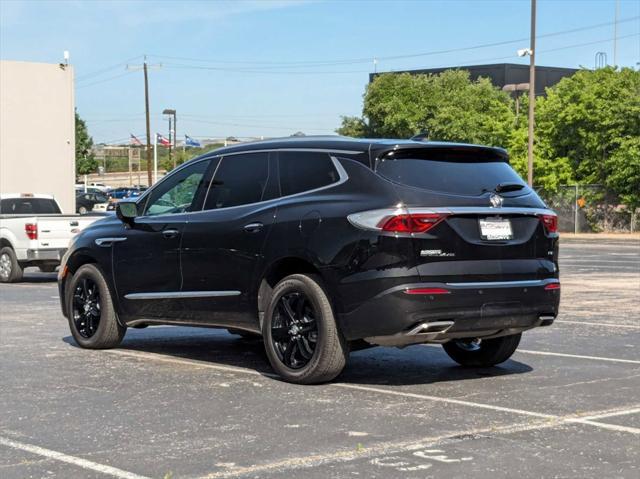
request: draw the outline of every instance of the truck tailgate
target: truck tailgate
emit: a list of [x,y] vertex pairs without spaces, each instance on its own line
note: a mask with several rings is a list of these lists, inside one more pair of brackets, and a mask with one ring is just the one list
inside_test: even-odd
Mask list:
[[38,239],[37,240],[39,248],[65,248],[68,246],[70,239],[101,217],[62,216],[37,216]]

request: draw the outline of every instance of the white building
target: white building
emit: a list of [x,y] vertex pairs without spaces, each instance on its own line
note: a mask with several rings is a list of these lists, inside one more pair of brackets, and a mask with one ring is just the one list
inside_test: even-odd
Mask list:
[[64,213],[75,213],[75,130],[74,107],[74,83],[72,67],[63,65],[10,61],[0,61],[0,193],[44,193],[54,195]]

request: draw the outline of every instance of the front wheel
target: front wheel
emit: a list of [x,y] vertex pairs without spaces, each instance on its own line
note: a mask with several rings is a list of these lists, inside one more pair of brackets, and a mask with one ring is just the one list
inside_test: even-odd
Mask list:
[[479,338],[459,339],[455,339],[443,344],[443,347],[448,356],[462,366],[473,367],[490,367],[501,363],[509,359],[516,350],[519,344],[521,337],[521,333],[513,335],[505,336],[483,340]]
[[326,382],[335,378],[344,368],[348,354],[348,346],[338,329],[332,307],[327,295],[321,284],[320,278],[314,275],[296,274],[285,278],[278,283],[273,291],[263,324],[263,336],[267,355],[274,370],[286,381],[301,384],[310,384]]
[[117,318],[108,286],[99,268],[92,264],[86,264],[79,268],[70,280],[67,290],[67,314],[71,332],[75,340],[81,347],[91,349],[106,349],[118,346],[125,335],[126,327],[120,325]]

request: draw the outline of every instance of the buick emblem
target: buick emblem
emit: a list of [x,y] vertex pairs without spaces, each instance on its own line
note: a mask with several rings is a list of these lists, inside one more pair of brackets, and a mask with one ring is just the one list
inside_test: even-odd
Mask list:
[[490,199],[489,197],[492,207],[497,208],[503,207],[502,206],[504,200],[500,195],[496,194],[491,194]]

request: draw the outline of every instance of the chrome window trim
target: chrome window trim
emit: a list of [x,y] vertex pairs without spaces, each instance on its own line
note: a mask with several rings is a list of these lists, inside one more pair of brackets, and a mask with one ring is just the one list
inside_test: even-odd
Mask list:
[[[338,181],[325,186],[293,194],[252,203],[221,208],[205,210],[203,209],[198,211],[182,213],[185,214],[195,214],[216,211],[221,211],[230,210],[235,208],[239,208],[264,204],[266,205],[272,203],[276,204],[282,200],[317,192],[338,186],[346,182],[349,178],[348,174],[337,158],[331,155],[330,157],[338,173],[339,179]],[[315,150],[313,151],[324,152],[321,150]]]
[[543,208],[509,207],[435,207],[437,208],[420,207],[416,208],[412,207],[406,207],[410,213],[438,213],[455,215],[468,214],[487,214],[491,215],[510,214],[518,214],[535,216],[545,214],[555,214],[551,209]]
[[125,299],[134,300],[163,299],[177,299],[198,298],[221,297],[226,297],[237,296],[241,294],[241,292],[236,290],[230,290],[226,291],[189,291],[167,292],[130,293],[125,295]]

